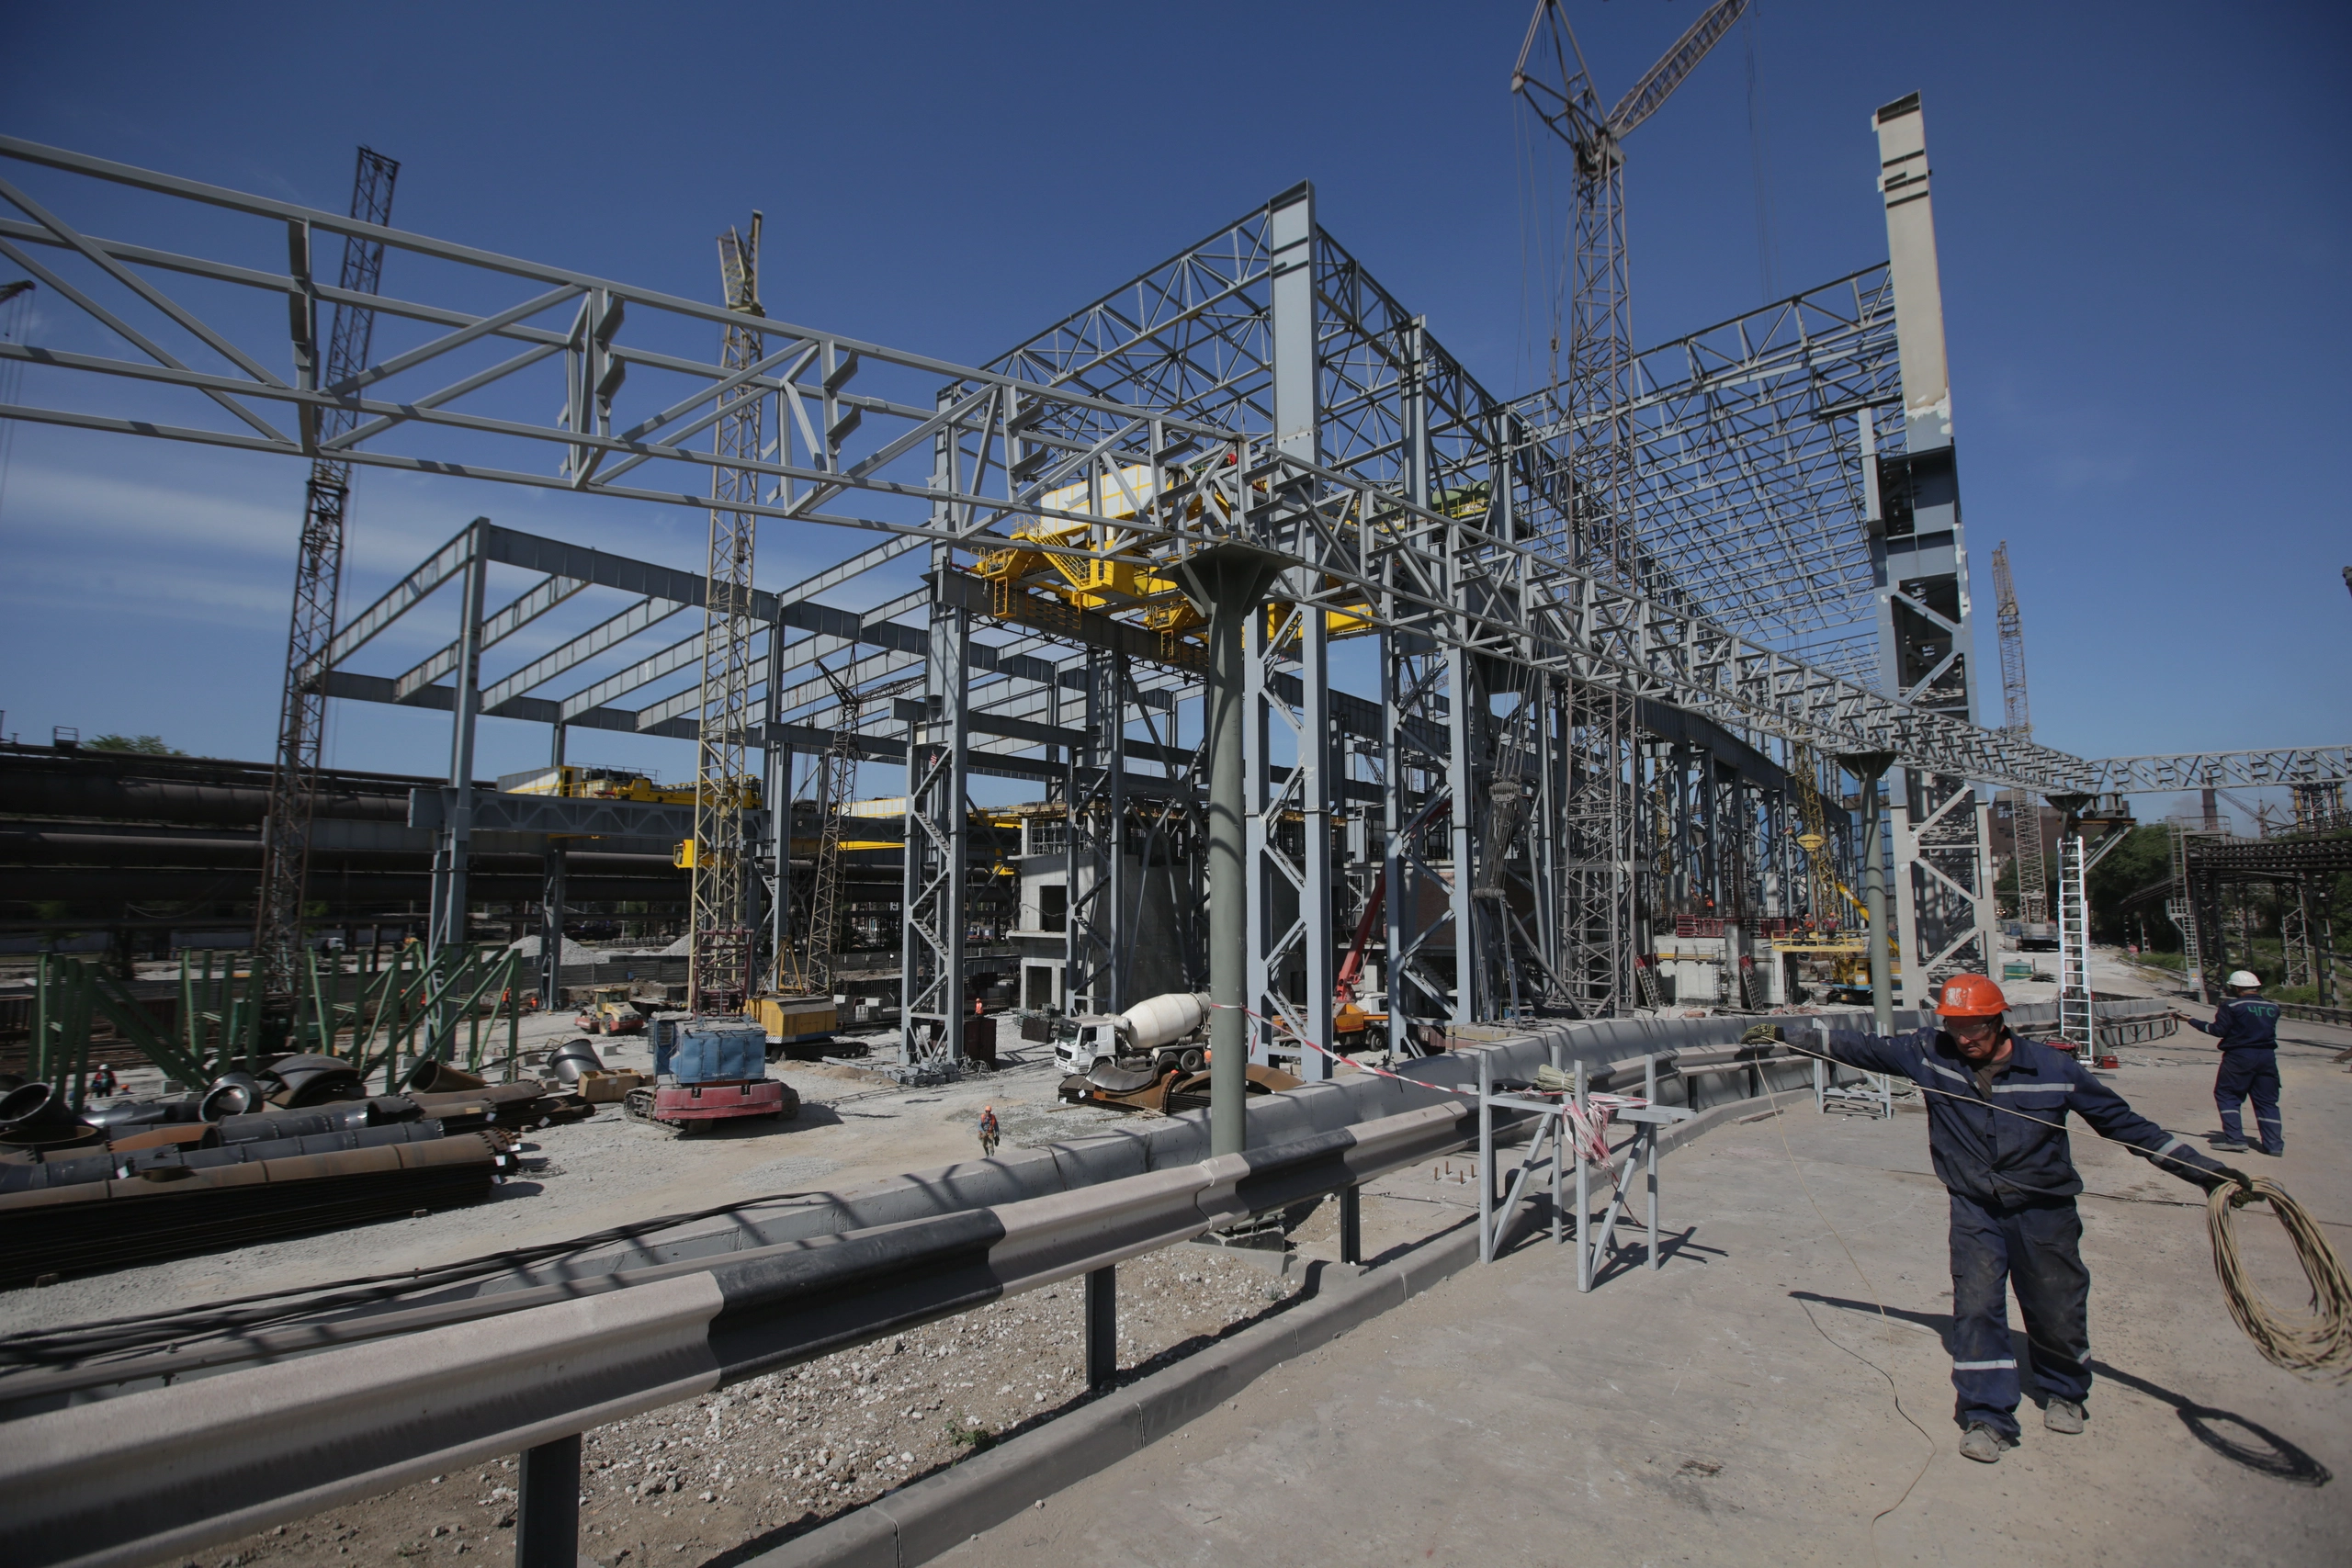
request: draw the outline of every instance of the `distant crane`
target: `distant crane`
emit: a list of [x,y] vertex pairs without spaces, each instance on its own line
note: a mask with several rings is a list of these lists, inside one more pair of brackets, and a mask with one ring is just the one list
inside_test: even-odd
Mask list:
[[[2022,740],[2030,739],[2031,730],[2021,620],[2004,539],[1992,554],[1992,572],[1996,592],[1998,636],[2005,703],[2004,731]],[[2048,921],[2048,875],[2041,827],[2040,798],[2029,790],[2008,791],[2020,920],[2031,924]]]
[[[1623,139],[1658,108],[1747,8],[1747,0],[1717,0],[1614,107],[1604,111],[1561,0],[1539,0],[1513,70],[1510,89],[1573,151],[1566,369],[1561,367],[1559,325],[1552,333],[1549,394],[1554,420],[1566,428],[1566,538],[1544,541],[1577,564],[1631,585],[1637,578],[1631,400],[1634,360],[1623,180]],[[1632,878],[1619,869],[1632,863],[1634,811],[1626,755],[1637,737],[1634,700],[1593,686],[1574,689],[1572,720],[1578,756],[1564,807],[1568,825],[1566,866],[1555,888],[1566,998],[1585,1017],[1623,1011],[1636,973]]]
[[1573,516],[1580,556],[1632,570],[1632,434],[1627,417],[1633,355],[1623,187],[1623,138],[1657,111],[1746,10],[1747,0],[1717,0],[1612,107],[1604,111],[1561,0],[1539,0],[1513,73],[1511,87],[1574,152],[1566,369],[1560,370],[1560,334],[1553,333],[1550,385],[1570,433]]
[[[262,864],[254,940],[255,984],[264,991],[295,991],[324,721],[323,664],[334,636],[352,467],[331,454],[326,444],[356,428],[360,416],[356,404],[315,412],[306,404],[299,412],[304,446],[314,455],[300,536],[272,781],[261,833]],[[322,369],[317,353],[316,291],[311,280],[311,229],[302,223],[289,232],[292,273],[306,293],[290,296],[298,385],[345,396],[369,359],[375,310],[361,300],[379,292],[385,246],[375,240],[346,234]],[[362,145],[358,150],[349,217],[377,226],[388,225],[399,164]]]
[[[688,1007],[694,1012],[734,1012],[750,995],[753,956],[748,908],[751,858],[745,814],[758,787],[746,763],[752,739],[755,624],[752,611],[759,472],[767,392],[747,376],[763,355],[763,333],[741,321],[729,321],[723,334],[721,369],[736,380],[721,393],[712,489],[697,756],[695,837],[691,841],[692,891]],[[732,227],[718,239],[725,306],[741,316],[762,316],[757,264],[763,216],[754,211],[748,236]]]

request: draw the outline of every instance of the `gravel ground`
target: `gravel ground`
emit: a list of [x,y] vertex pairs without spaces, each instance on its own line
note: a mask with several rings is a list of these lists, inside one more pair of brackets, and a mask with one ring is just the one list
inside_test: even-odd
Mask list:
[[[582,1450],[582,1556],[605,1568],[652,1562],[723,1562],[751,1555],[1083,1402],[1081,1282],[1074,1280],[588,1433]],[[214,1565],[389,1563],[427,1556],[511,1555],[516,1467],[512,1460],[443,1476],[209,1551],[190,1562]],[[1120,1267],[1120,1366],[1139,1375],[1282,1308],[1298,1281],[1203,1247],[1178,1247]]]

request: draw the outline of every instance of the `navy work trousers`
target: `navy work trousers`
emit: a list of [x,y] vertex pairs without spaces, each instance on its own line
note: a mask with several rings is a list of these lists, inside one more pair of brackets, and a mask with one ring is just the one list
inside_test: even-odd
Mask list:
[[2080,1254],[2081,1220],[2071,1199],[2004,1209],[1951,1192],[1950,1245],[1953,1282],[1952,1377],[1957,1395],[1957,1421],[1963,1428],[1982,1421],[2014,1440],[2021,1385],[2006,1307],[2013,1285],[2029,1338],[2035,1385],[2044,1396],[2083,1403],[2090,1387],[2086,1320],[2089,1280]]
[[2279,1107],[2279,1082],[2274,1049],[2235,1049],[2224,1051],[2213,1091],[2224,1138],[2243,1142],[2239,1107],[2249,1096],[2253,1100],[2261,1147],[2270,1154],[2283,1153],[2283,1133]]

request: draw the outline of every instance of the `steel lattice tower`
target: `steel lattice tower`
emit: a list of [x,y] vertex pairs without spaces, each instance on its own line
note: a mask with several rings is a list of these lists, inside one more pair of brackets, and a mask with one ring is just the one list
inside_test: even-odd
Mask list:
[[[747,378],[764,353],[763,334],[748,325],[731,321],[724,331],[721,373],[746,378],[722,394],[723,412],[717,425],[706,605],[692,882],[692,926],[688,1006],[694,1011],[735,1011],[748,993],[752,958],[748,901],[751,847],[745,829],[745,807],[754,784],[745,758],[751,744],[757,626],[752,613],[752,586],[759,476],[752,467],[729,467],[728,459],[756,464],[763,446],[765,391]],[[748,236],[732,228],[718,240],[725,303],[729,310],[749,316],[763,315],[758,288],[758,250],[763,217],[755,211]]]
[[[2021,620],[2004,541],[1992,552],[1991,568],[1996,592],[1998,637],[2005,701],[2005,729],[2021,739],[2030,739],[2031,732]],[[2029,791],[2007,791],[2011,806],[2011,829],[2016,861],[2020,919],[2030,922],[2047,921],[2047,870],[2041,843],[2039,798]]]
[[[325,707],[323,666],[334,632],[352,465],[327,453],[333,441],[357,427],[356,407],[303,412],[305,446],[314,456],[300,542],[271,791],[262,829],[263,861],[254,940],[255,976],[268,991],[292,991],[303,937],[303,913]],[[352,233],[346,239],[322,375],[315,350],[315,294],[294,303],[297,367],[303,387],[338,392],[368,361],[375,311],[350,298],[378,293],[385,248],[380,243]],[[363,146],[358,149],[350,212],[353,219],[378,226],[388,225],[399,164]],[[309,229],[304,225],[296,242],[298,273],[308,283]]]
[[[1605,112],[1559,0],[1540,0],[1514,70],[1511,87],[1570,148],[1574,158],[1566,367],[1554,359],[1551,400],[1567,440],[1562,484],[1568,536],[1551,542],[1565,558],[1632,588],[1638,580],[1632,417],[1634,357],[1623,192],[1623,138],[1657,108],[1745,10],[1746,0],[1720,0],[1704,13],[1614,107]],[[1609,1015],[1629,1005],[1634,931],[1634,703],[1621,693],[1578,683],[1566,693],[1569,751],[1563,825],[1567,842],[1556,884],[1565,999],[1587,1015]]]

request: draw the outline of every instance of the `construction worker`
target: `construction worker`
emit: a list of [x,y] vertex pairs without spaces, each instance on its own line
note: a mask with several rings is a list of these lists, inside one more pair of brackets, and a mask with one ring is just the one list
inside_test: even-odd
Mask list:
[[978,1130],[984,1158],[993,1156],[999,1145],[1001,1134],[1000,1124],[991,1106],[984,1106],[978,1126]]
[[2005,1023],[2006,998],[1990,977],[1970,973],[1945,982],[1936,1009],[1942,1026],[1889,1037],[1839,1031],[1797,1039],[1802,1049],[1821,1039],[1828,1057],[1866,1071],[1907,1077],[1924,1090],[1933,1166],[1951,1196],[1950,1253],[1953,1282],[1952,1372],[1962,1456],[1989,1464],[2018,1441],[2019,1376],[2005,1310],[2013,1285],[2023,1314],[2048,1430],[2073,1435],[2084,1431],[2090,1382],[2086,1325],[2088,1277],[2078,1250],[2082,1228],[2074,1198],[2084,1187],[2071,1159],[2064,1118],[2071,1110],[2100,1134],[2206,1190],[2251,1180],[2142,1117],[2068,1054],[2014,1035]]
[[2211,1024],[2173,1010],[2169,1016],[2215,1038],[2222,1058],[2213,1092],[2222,1130],[2211,1145],[2221,1150],[2245,1151],[2240,1116],[2241,1105],[2251,1095],[2262,1152],[2272,1156],[2283,1156],[2283,1132],[2278,1103],[2279,1081],[2277,1066],[2277,1029],[2280,1006],[2260,996],[2261,979],[2254,973],[2241,968],[2227,976],[2228,996],[2218,1004]]

